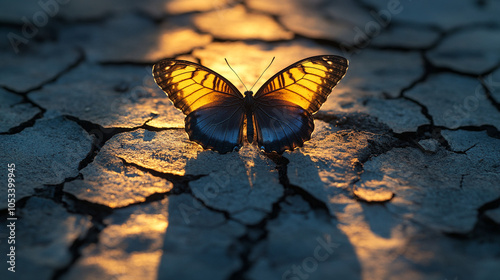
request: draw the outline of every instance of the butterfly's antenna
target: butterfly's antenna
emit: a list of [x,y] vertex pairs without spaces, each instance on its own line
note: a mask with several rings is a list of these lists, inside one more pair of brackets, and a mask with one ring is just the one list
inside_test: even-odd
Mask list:
[[272,60],[270,63],[265,69],[254,84],[253,85],[250,90],[250,92],[257,83],[263,75],[268,68],[270,67],[273,62],[275,58],[274,56]]
[[226,58],[224,58],[226,62],[229,67],[235,74],[238,78],[244,87],[245,87],[246,91],[248,91],[248,90],[243,82],[238,75],[233,69],[228,62]]

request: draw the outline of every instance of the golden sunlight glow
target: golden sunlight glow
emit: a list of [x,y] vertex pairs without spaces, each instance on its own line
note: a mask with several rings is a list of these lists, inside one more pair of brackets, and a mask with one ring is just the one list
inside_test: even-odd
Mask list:
[[128,222],[119,229],[122,235],[131,235],[140,234],[146,231],[149,232],[161,232],[159,233],[165,232],[168,225],[168,221],[165,215],[159,214],[135,214],[130,217]]
[[218,9],[214,11],[198,15],[199,16],[194,17],[194,22],[202,31],[210,33],[219,38],[228,39],[255,39],[268,40],[289,39],[293,38],[293,33],[285,30],[274,21],[272,17],[258,13],[248,12],[244,5],[239,5],[225,9]]
[[365,201],[372,202],[381,202],[390,200],[395,194],[386,187],[387,182],[380,180],[373,180],[365,182],[360,186],[354,186],[353,193],[358,197]]
[[166,57],[171,57],[181,53],[185,53],[190,51],[196,47],[203,46],[210,43],[213,37],[207,34],[200,34],[187,27],[177,27],[165,26],[157,40],[151,47],[145,58],[151,61],[157,61]]
[[99,268],[105,270],[105,275],[111,275],[117,277],[112,279],[122,279],[126,280],[139,279],[157,279],[158,269],[163,251],[162,250],[158,250],[150,252],[138,252],[132,253],[125,257],[122,250],[116,250],[108,249],[105,254],[98,257],[87,257],[81,264],[86,266]]
[[354,203],[346,206],[342,212],[334,213],[339,219],[339,229],[345,233],[353,247],[361,265],[362,279],[387,279],[389,273],[386,267],[391,265],[393,258],[390,256],[384,256],[384,258],[372,258],[381,252],[393,251],[395,259],[399,254],[400,248],[404,248],[406,240],[404,231],[404,226],[400,225],[391,229],[388,237],[379,236],[370,229],[370,225],[365,219],[364,210],[361,204]]
[[[109,275],[117,279],[156,279],[157,274],[162,255],[163,237],[166,231],[168,224],[168,215],[166,214],[131,214],[124,224],[117,224],[111,223],[101,232],[99,245],[93,244],[85,248],[85,254],[89,256],[80,260],[80,265],[86,267],[98,268],[104,271],[105,275]],[[141,240],[141,242],[147,241],[149,249],[138,252],[131,251],[127,254],[124,254],[127,244],[133,240]]]
[[259,156],[255,153],[259,153],[258,149],[254,148],[250,149],[246,149],[253,152],[254,152],[254,155],[246,153],[245,156],[246,157],[244,162],[246,170],[246,173],[250,187],[252,188],[257,178],[256,179],[257,174],[254,169],[255,168],[255,164],[254,157]]

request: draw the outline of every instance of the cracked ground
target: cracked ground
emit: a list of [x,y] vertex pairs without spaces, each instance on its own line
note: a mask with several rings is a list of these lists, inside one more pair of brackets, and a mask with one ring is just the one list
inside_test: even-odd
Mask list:
[[[431,1],[389,0],[279,0],[67,1],[0,1],[0,178],[2,193],[0,208],[0,231],[1,279],[211,279],[215,280],[290,279],[498,279],[500,272],[500,14],[500,2],[492,0]],[[184,117],[154,83],[150,67],[161,58],[174,58],[199,62],[231,80],[241,91],[245,90],[224,61],[225,57],[247,86],[253,84],[274,56],[275,60],[254,89],[281,69],[298,60],[318,54],[336,54],[350,59],[349,71],[315,116],[315,131],[304,147],[281,154],[261,152],[256,146],[246,145],[240,151],[220,155],[189,141],[184,129]],[[15,163],[16,188],[15,273],[7,270],[8,239],[7,164]]]

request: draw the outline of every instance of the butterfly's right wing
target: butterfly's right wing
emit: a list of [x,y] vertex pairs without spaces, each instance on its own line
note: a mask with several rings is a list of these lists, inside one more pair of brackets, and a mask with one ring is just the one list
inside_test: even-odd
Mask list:
[[190,140],[197,142],[206,149],[212,149],[222,153],[230,152],[242,143],[242,128],[245,116],[244,105],[244,98],[234,85],[217,73],[201,65],[187,61],[166,59],[156,63],[153,67],[153,75],[156,83],[168,96],[175,106],[187,115],[185,122],[185,128]]
[[268,152],[274,151],[281,153],[285,150],[292,150],[296,147],[302,146],[304,142],[310,139],[314,126],[312,115],[317,112],[333,89],[346,73],[348,65],[347,59],[333,55],[323,55],[307,58],[299,61],[282,70],[269,79],[255,94],[254,124],[258,145],[262,147]]

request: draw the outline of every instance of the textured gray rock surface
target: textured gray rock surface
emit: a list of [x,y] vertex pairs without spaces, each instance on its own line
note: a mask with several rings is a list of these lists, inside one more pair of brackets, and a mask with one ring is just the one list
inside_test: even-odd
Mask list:
[[[208,157],[204,159],[198,158],[198,161],[214,169],[208,175],[189,183],[194,196],[208,206],[221,211],[226,211],[231,215],[236,215],[235,219],[245,224],[253,224],[263,219],[268,214],[272,212],[272,205],[276,201],[283,195],[283,188],[279,183],[278,173],[275,169],[275,166],[271,160],[262,155],[256,147],[243,147],[238,154],[234,153],[222,156],[223,158]],[[188,164],[186,171],[191,167]],[[197,165],[193,164],[191,168]]]
[[328,99],[321,110],[326,111],[330,110],[334,112],[341,111],[353,112],[367,110],[363,106],[367,98],[376,97],[389,97],[394,98],[399,97],[402,90],[421,77],[424,73],[424,64],[418,52],[381,51],[377,50],[364,50],[361,52],[352,54],[350,61],[350,68],[344,79],[345,83],[340,83],[336,91],[332,93],[332,98]]
[[[163,245],[163,253],[158,270],[158,279],[170,279],[178,277],[184,279],[226,279],[243,264],[238,255],[238,251],[233,247],[238,246],[238,238],[245,233],[245,227],[239,223],[226,220],[224,213],[211,211],[204,207],[198,208],[193,212],[185,212],[192,203],[192,198],[185,195],[172,197],[169,206],[169,215],[175,216],[166,232]],[[193,264],[186,270],[186,263]]]
[[[51,110],[99,125],[106,128],[128,128],[139,127],[149,121],[159,118],[165,128],[184,127],[183,114],[176,109],[161,90],[150,79],[150,67],[132,66],[102,66],[91,64],[82,64],[65,75],[56,82],[48,85],[39,90],[28,93],[28,97],[47,110]],[[87,77],[94,82],[90,84],[83,77]]]
[[500,29],[478,28],[480,29],[471,29],[453,34],[442,41],[436,48],[429,52],[429,58],[431,62],[438,66],[451,68],[459,71],[478,75],[494,68],[500,61]]
[[[0,69],[0,152],[2,195],[0,207],[0,243],[1,279],[188,279],[240,280],[249,279],[436,279],[496,279],[500,273],[500,69],[498,34],[500,4],[496,1],[465,1],[324,0],[234,1],[170,0],[126,1],[34,0],[6,3],[0,10]],[[333,53],[350,59],[349,71],[315,116],[315,131],[303,147],[280,155],[263,153],[255,146],[246,145],[237,152],[222,154],[205,150],[189,140],[184,130],[184,117],[154,83],[151,73],[152,63],[165,57],[197,61],[226,77],[242,92],[245,88],[224,61],[225,57],[247,87],[252,86],[275,56],[273,63],[253,88],[254,92],[275,73],[303,57]],[[5,222],[16,215],[16,274],[7,270],[8,237],[12,235]],[[9,163],[15,163],[16,209],[11,216],[6,201]]]
[[23,97],[9,92],[4,90],[0,90],[0,133],[4,133],[9,131],[29,121],[42,111],[39,108],[35,107],[31,104],[23,101]]
[[[124,161],[119,155],[115,153],[114,139],[110,139],[104,146],[94,160],[94,161],[80,171],[82,178],[68,182],[65,186],[65,191],[76,196],[77,198],[99,204],[105,205],[111,207],[122,207],[134,203],[143,202],[149,196],[156,193],[163,193],[171,190],[173,186],[172,183],[162,178],[156,177],[134,166],[128,165]],[[115,192],[117,188],[121,192]]]
[[[498,160],[484,162],[480,166],[474,157],[445,151],[441,151],[433,155],[428,155],[416,149],[395,149],[385,154],[373,158],[364,165],[365,171],[361,177],[361,182],[383,181],[390,190],[395,193],[395,197],[387,205],[388,209],[399,215],[404,215],[410,213],[413,219],[431,228],[445,232],[464,233],[470,232],[477,222],[477,209],[483,205],[493,200],[500,190],[500,186],[497,182],[500,177],[498,173],[492,172],[499,164]],[[451,211],[446,215],[442,215],[442,211]]]
[[[34,194],[36,189],[45,187],[43,185],[55,185],[63,183],[66,178],[78,176],[79,163],[84,160],[91,151],[92,147],[92,138],[88,133],[75,123],[60,116],[52,118],[45,118],[37,120],[33,127],[29,127],[18,133],[10,135],[0,135],[0,149],[2,153],[0,157],[3,163],[13,163],[17,166],[16,171],[16,198],[20,199]],[[3,181],[7,181],[7,173],[4,172],[0,177]],[[6,195],[7,187],[1,191]]]
[[440,37],[438,32],[434,29],[421,26],[416,27],[412,25],[394,25],[388,29],[376,36],[370,40],[370,46],[381,48],[392,48],[425,49],[429,48],[438,41]]
[[426,107],[429,115],[433,118],[434,124],[453,129],[465,126],[473,126],[492,125],[499,129],[500,127],[500,114],[498,110],[495,106],[488,98],[483,87],[478,79],[445,73],[429,77],[425,83],[420,83],[405,93],[405,96],[417,101]]
[[50,43],[40,44],[32,43],[27,50],[16,46],[0,53],[0,59],[2,62],[2,69],[5,69],[0,77],[0,85],[14,91],[23,93],[36,88],[56,78],[59,74],[75,65],[79,60],[81,56],[77,50],[68,44],[62,45]]
[[[65,267],[71,264],[73,257],[70,247],[73,243],[79,239],[83,239],[92,225],[90,216],[71,213],[61,205],[49,199],[36,197],[31,197],[27,201],[23,208],[18,214],[20,218],[16,223],[16,243],[11,243],[11,245],[15,244],[17,259],[16,257],[17,271],[13,273],[5,269],[0,272],[2,279],[50,279],[54,271]],[[9,247],[6,242],[2,242],[1,247],[5,252]],[[21,269],[21,267],[29,267],[29,269]],[[6,230],[2,227],[2,232]]]
[[91,26],[89,24],[79,25],[63,30],[61,37],[65,40],[77,45],[83,48],[89,60],[103,62],[154,62],[162,58],[182,54],[191,51],[193,48],[202,46],[208,43],[212,40],[212,36],[205,34],[199,34],[191,28],[184,26],[167,22],[157,25],[150,19],[131,15],[125,15],[125,16],[112,18],[103,23],[97,23]]
[[[401,8],[400,13],[396,14],[395,21],[407,22],[427,26],[435,26],[443,30],[449,30],[454,28],[477,24],[497,23],[499,20],[496,14],[499,11],[500,7],[496,1],[488,1],[483,4],[473,1],[464,1],[458,2],[451,0],[444,0],[432,5],[429,1],[410,1],[406,2],[400,1],[363,0],[362,0],[363,2],[374,6],[377,11],[387,10],[391,4],[395,5],[399,3]],[[428,8],[430,4],[433,8]],[[421,16],[425,14],[427,16]]]
[[109,279],[129,278],[142,279],[153,279],[157,274],[157,269],[162,253],[162,247],[165,231],[169,223],[168,205],[170,200],[166,198],[146,205],[138,205],[116,211],[102,222],[106,225],[99,236],[100,242],[87,247],[81,251],[82,255],[62,279],[90,279],[94,278]]

